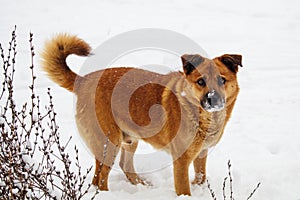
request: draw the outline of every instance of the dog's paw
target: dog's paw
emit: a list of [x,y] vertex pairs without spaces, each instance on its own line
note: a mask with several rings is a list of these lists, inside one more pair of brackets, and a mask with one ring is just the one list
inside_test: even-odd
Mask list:
[[206,175],[201,173],[197,173],[196,175],[195,173],[195,177],[193,181],[192,180],[192,184],[197,185],[201,185],[205,182],[206,178]]
[[204,180],[205,181],[195,179],[192,181],[193,186],[194,185],[201,185],[206,181]]
[[107,191],[109,190],[108,187],[107,181],[104,181],[106,180],[100,178],[100,174],[98,175],[94,175],[92,182],[92,185],[97,186],[99,190],[103,191]]
[[136,174],[134,173],[127,173],[126,175],[128,180],[134,185],[140,184],[148,186],[152,186],[152,183],[149,181],[143,178],[142,178]]

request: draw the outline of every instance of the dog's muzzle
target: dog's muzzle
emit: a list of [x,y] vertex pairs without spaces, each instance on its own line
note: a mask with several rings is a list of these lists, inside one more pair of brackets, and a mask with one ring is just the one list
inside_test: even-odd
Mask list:
[[203,109],[209,112],[214,112],[219,111],[223,109],[224,109],[225,105],[225,99],[220,96],[215,90],[211,90],[213,91],[208,92],[203,98],[200,103]]

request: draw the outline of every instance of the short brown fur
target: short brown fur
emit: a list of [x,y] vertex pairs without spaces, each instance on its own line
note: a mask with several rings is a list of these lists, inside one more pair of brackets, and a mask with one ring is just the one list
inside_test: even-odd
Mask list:
[[[120,165],[130,182],[134,184],[147,184],[147,182],[138,176],[135,172],[133,164],[133,155],[137,147],[139,138],[159,149],[163,149],[172,155],[175,187],[177,195],[190,195],[190,188],[188,170],[190,163],[194,161],[195,175],[194,184],[202,184],[206,178],[206,161],[208,149],[218,143],[224,131],[225,126],[230,117],[239,89],[236,74],[231,68],[241,65],[241,57],[236,55],[231,57],[227,54],[233,61],[240,59],[229,67],[222,62],[222,56],[210,60],[199,55],[193,55],[201,58],[198,66],[191,66],[187,69],[182,69],[190,73],[174,72],[164,75],[140,69],[130,68],[113,68],[97,71],[82,77],[71,71],[65,60],[70,53],[84,56],[89,55],[91,48],[82,40],[74,36],[62,34],[47,43],[42,55],[43,61],[43,68],[52,80],[61,86],[75,93],[77,97],[76,114],[76,120],[79,132],[96,158],[95,176],[92,182],[102,190],[108,190],[108,175],[114,162],[117,153],[121,149]],[[204,95],[212,89],[217,91],[226,101],[225,109],[215,112],[208,112],[201,107],[199,103]],[[197,80],[205,75],[207,82],[207,87],[202,87],[197,84]],[[225,86],[219,86],[215,80],[218,75],[226,78]],[[128,100],[128,106],[121,97],[128,97],[128,88],[133,91]],[[153,105],[160,105],[165,109],[153,109]],[[183,59],[191,56],[183,55]]]

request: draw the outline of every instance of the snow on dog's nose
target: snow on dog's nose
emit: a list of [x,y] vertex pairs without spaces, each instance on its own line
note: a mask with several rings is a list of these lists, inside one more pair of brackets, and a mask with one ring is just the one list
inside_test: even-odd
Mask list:
[[202,105],[203,109],[209,112],[213,112],[222,110],[225,106],[225,99],[220,96],[215,90],[211,90],[213,91],[209,91],[204,97],[201,102],[201,107]]

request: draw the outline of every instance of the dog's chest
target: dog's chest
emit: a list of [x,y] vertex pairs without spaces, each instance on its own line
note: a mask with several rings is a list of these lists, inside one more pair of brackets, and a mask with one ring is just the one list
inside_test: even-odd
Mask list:
[[224,125],[225,123],[226,113],[225,111],[221,111],[219,112],[215,112],[203,115],[200,114],[199,125],[197,132],[197,134],[199,138],[200,136],[203,141],[203,149],[206,149],[216,145],[223,133]]

